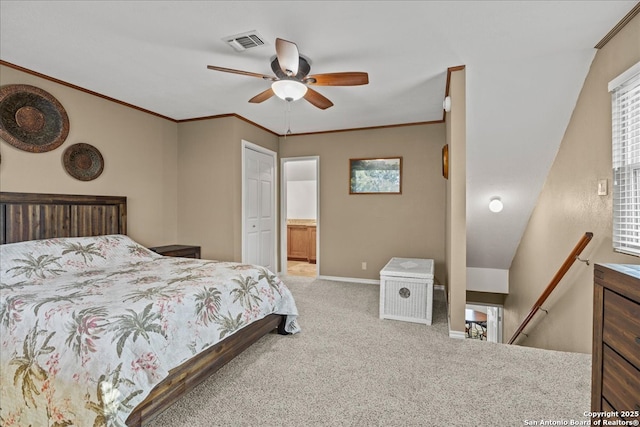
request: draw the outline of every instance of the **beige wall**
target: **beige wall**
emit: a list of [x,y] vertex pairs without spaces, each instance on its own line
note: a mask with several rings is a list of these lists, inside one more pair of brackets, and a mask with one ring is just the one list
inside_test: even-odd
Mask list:
[[543,307],[549,309],[549,314],[539,313],[525,331],[530,335],[519,340],[519,344],[557,350],[590,353],[593,293],[593,263],[640,263],[640,258],[614,253],[612,249],[612,195],[597,196],[598,179],[607,179],[610,190],[612,185],[611,132],[611,99],[607,89],[608,82],[640,60],[640,16],[637,16],[597,53],[591,66],[555,160],[510,268],[510,292],[505,301],[504,340],[508,340],[580,238],[587,232],[594,232],[594,237],[580,257],[590,259],[590,266],[577,261]]
[[[1,161],[0,168],[0,191],[128,196],[128,234],[142,244],[153,245],[173,243],[177,238],[177,126],[175,122],[157,117],[87,93],[4,66],[0,66],[0,85],[27,84],[38,87],[52,94],[64,107],[69,117],[70,131],[66,141],[57,149],[44,153],[31,153],[17,149],[3,140],[0,144]],[[96,179],[88,182],[80,181],[67,174],[62,165],[62,156],[67,147],[79,142],[91,144],[100,150],[104,159],[104,172]]]
[[[120,195],[128,197],[128,234],[147,246],[177,243],[201,245],[203,258],[241,261],[241,201],[242,139],[280,153],[282,157],[319,155],[321,170],[321,240],[322,274],[343,277],[379,279],[379,271],[391,256],[433,258],[436,262],[436,277],[444,275],[444,201],[445,182],[440,173],[440,151],[444,141],[444,124],[422,125],[282,138],[234,116],[177,123],[2,65],[0,76],[0,84],[30,84],[48,91],[63,104],[70,118],[70,132],[66,142],[52,152],[35,154],[19,150],[4,141],[0,144],[0,190],[19,192]],[[348,158],[403,156],[403,194],[398,196],[348,196]],[[88,143],[97,147],[105,157],[104,173],[94,181],[83,182],[70,177],[63,169],[61,160],[65,147],[78,142]],[[361,269],[362,261],[369,263],[366,272]]]
[[242,139],[277,152],[278,146],[278,137],[236,117],[226,117],[213,119],[185,122],[178,124],[178,209],[179,213],[178,234],[180,243],[202,246],[202,258],[239,262],[242,260]]
[[[435,260],[435,275],[442,282],[444,275],[444,213],[445,181],[441,174],[441,149],[444,144],[445,124],[432,124],[343,132],[280,138],[280,158],[308,156],[319,156],[320,190],[319,222],[320,244],[320,275],[379,280],[379,272],[391,257],[431,258]],[[388,157],[403,156],[402,195],[349,195],[349,158]],[[361,270],[362,261],[367,263],[367,270]]]
[[451,99],[451,111],[446,114],[446,142],[448,146],[449,158],[449,176],[446,186],[446,278],[449,308],[450,330],[456,333],[459,338],[463,336],[465,328],[466,282],[466,155],[466,73],[465,69],[451,72],[449,95]]

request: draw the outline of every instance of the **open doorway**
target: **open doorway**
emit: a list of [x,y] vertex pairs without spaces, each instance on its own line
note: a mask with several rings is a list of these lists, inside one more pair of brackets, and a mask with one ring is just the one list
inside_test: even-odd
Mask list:
[[465,326],[466,338],[482,340],[492,342],[502,343],[502,329],[503,307],[496,305],[488,305],[476,303],[477,304],[466,304],[465,309]]
[[281,265],[280,271],[284,274],[298,276],[317,277],[319,270],[319,156],[281,159],[281,220]]

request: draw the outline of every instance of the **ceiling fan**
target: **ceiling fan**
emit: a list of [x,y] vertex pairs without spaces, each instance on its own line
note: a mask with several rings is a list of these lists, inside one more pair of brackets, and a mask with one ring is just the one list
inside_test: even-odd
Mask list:
[[295,43],[278,38],[276,38],[276,55],[270,63],[275,76],[271,76],[245,71],[208,65],[208,69],[260,78],[273,82],[270,88],[260,93],[248,101],[252,103],[261,103],[275,95],[286,101],[293,101],[303,98],[316,107],[324,110],[334,105],[330,100],[308,86],[352,86],[368,84],[368,74],[364,72],[344,72],[309,75],[310,67],[308,60],[301,56]]

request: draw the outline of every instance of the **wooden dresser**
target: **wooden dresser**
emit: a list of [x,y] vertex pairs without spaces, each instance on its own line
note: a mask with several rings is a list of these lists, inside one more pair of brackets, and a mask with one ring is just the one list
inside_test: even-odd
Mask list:
[[619,419],[632,421],[640,418],[640,265],[596,264],[594,268],[594,300],[592,370],[591,408],[593,413],[610,412],[599,418],[613,420]]

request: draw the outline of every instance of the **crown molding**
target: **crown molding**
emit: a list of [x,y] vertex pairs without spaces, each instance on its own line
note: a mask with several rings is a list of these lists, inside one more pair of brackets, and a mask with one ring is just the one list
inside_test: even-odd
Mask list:
[[622,18],[607,34],[600,42],[594,46],[596,49],[600,49],[606,45],[619,31],[639,13],[640,13],[640,2],[638,2],[625,17]]
[[62,85],[88,94],[113,102],[145,113],[171,121],[176,122],[176,120],[166,116],[157,113],[125,102],[76,85],[23,67],[8,62],[0,59],[0,64],[37,77]]
[[[235,113],[231,113],[199,117],[187,119],[175,119],[134,105],[99,93],[59,79],[40,73],[0,59],[0,64],[7,67],[74,89],[130,108],[180,124],[195,121],[207,120],[231,117],[236,118],[274,135],[279,137],[292,136],[303,136],[332,133],[368,130],[389,128],[444,123],[444,117],[440,120],[420,122],[400,124],[355,128],[341,129],[302,133],[298,133],[286,135],[277,133],[242,116]],[[464,66],[459,67],[453,67],[448,69],[446,93],[448,93],[448,89],[451,71],[464,68]]]

